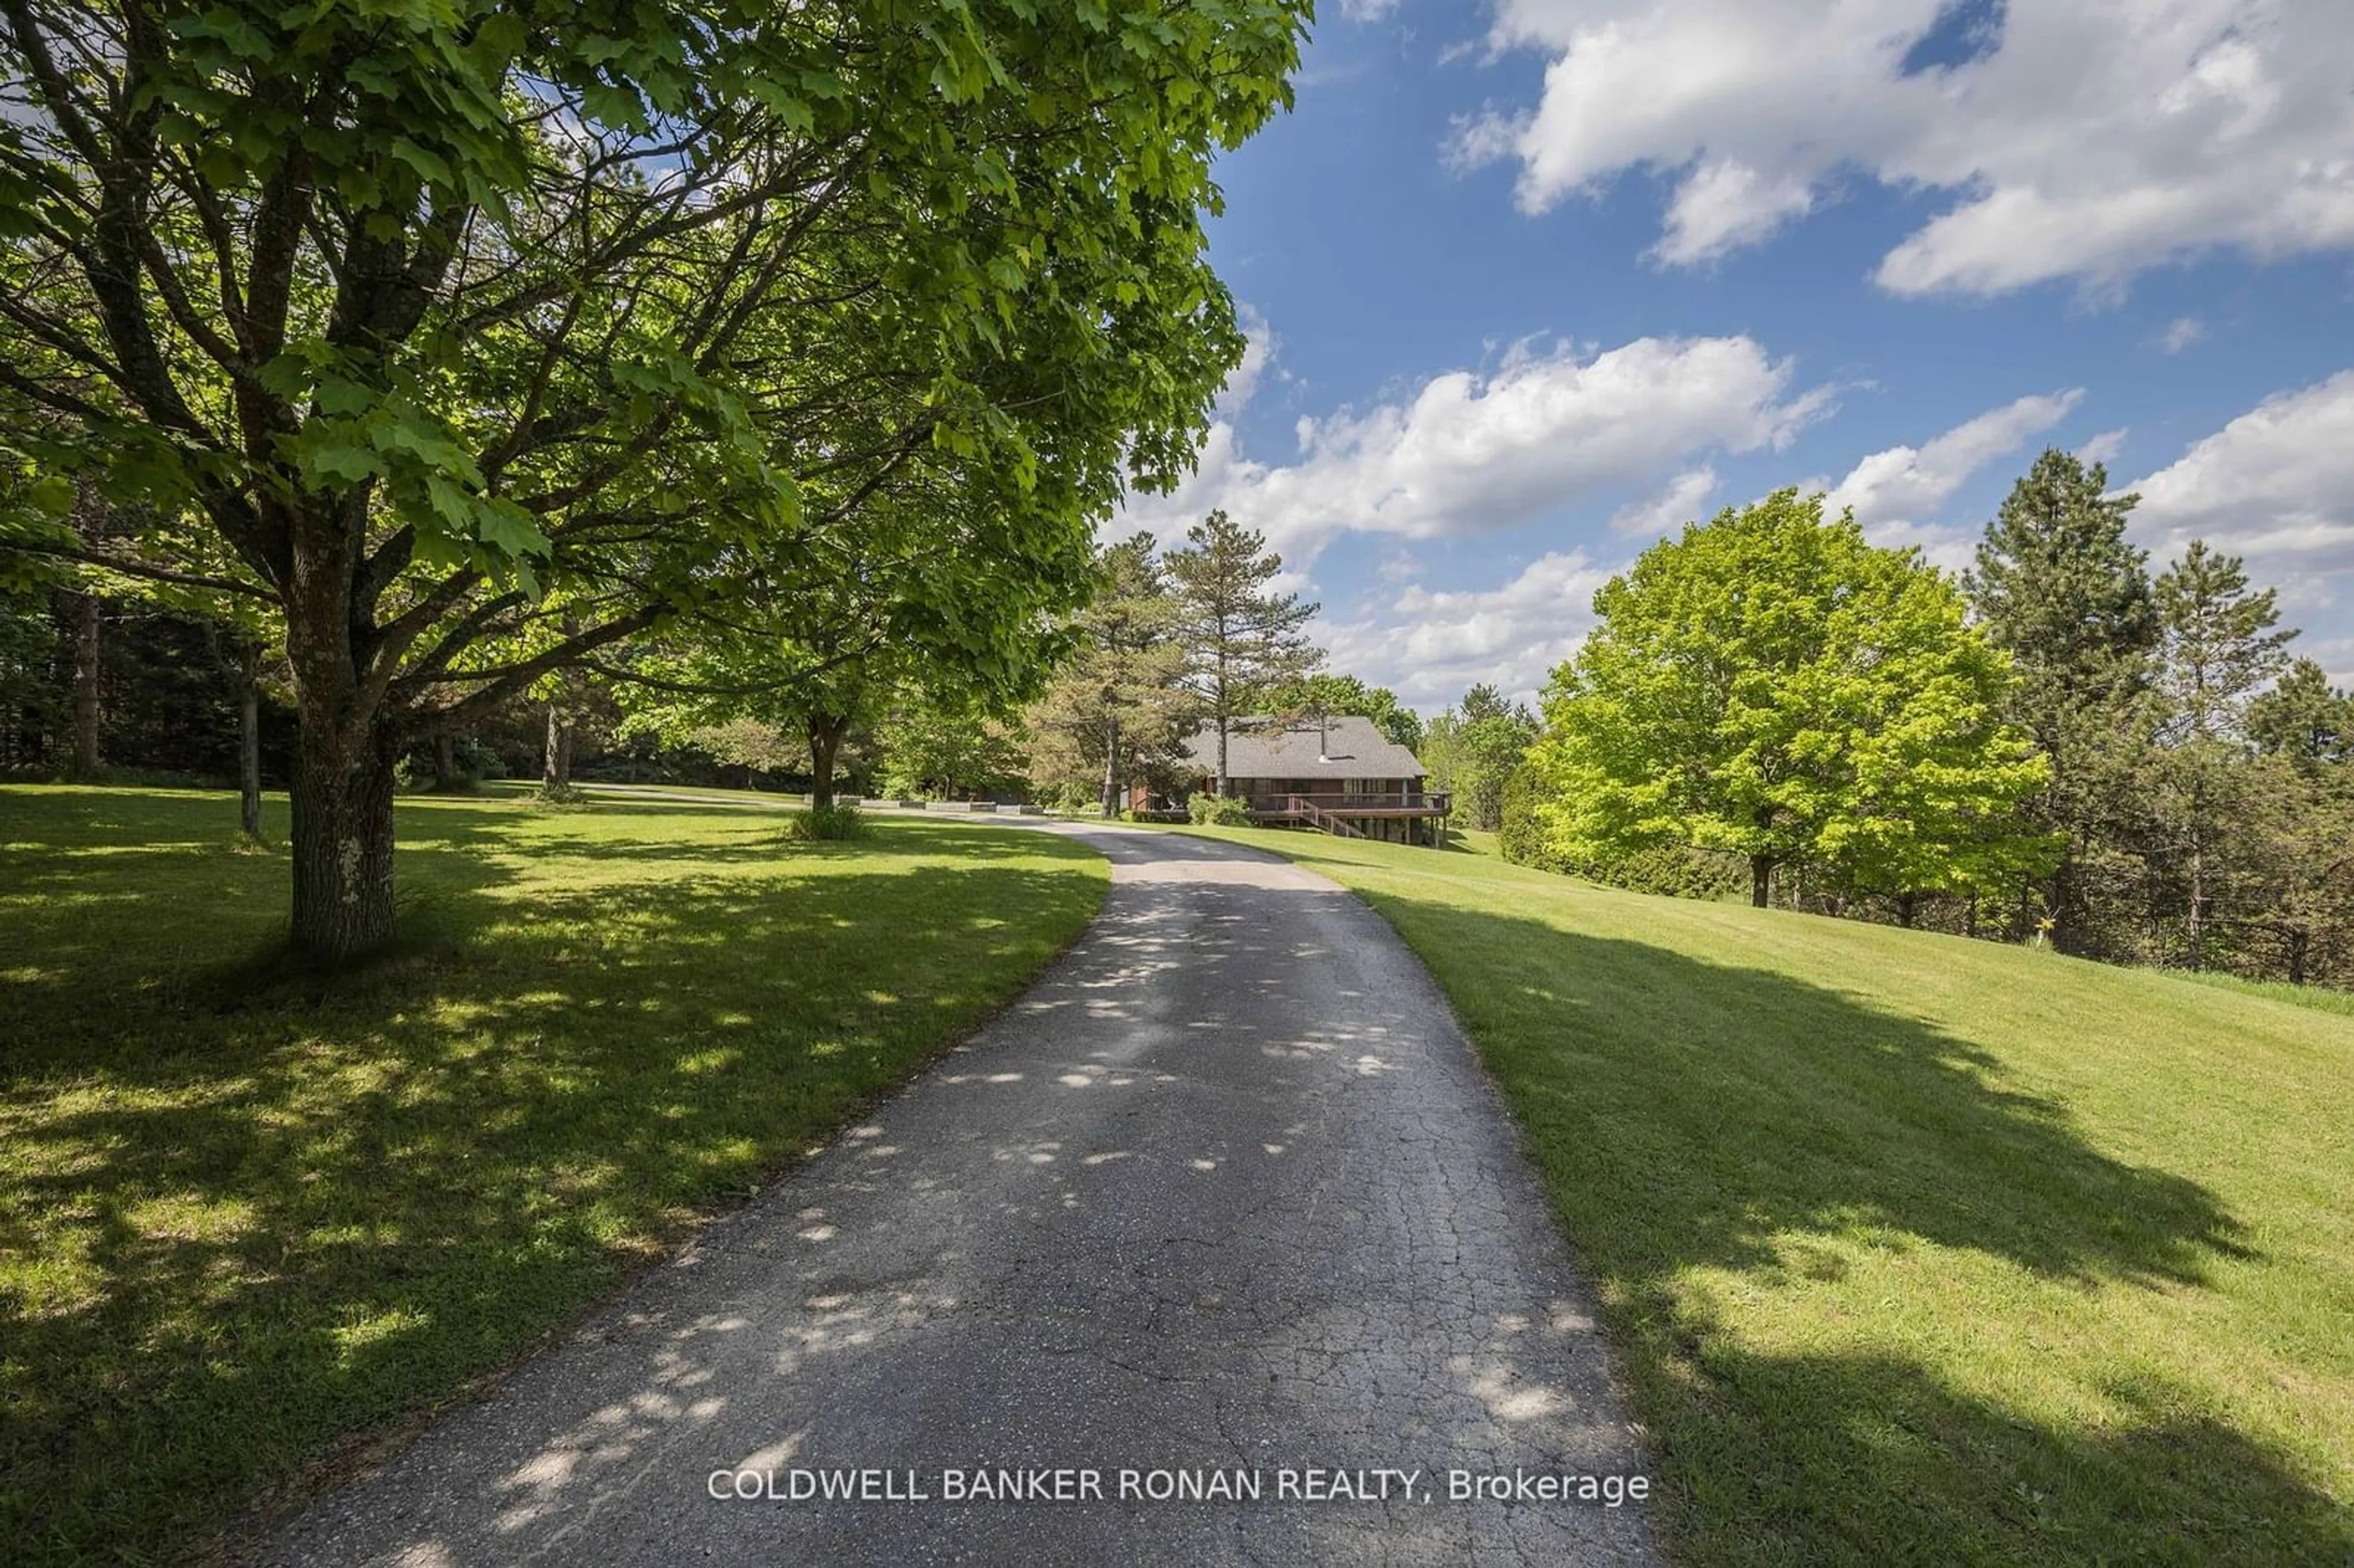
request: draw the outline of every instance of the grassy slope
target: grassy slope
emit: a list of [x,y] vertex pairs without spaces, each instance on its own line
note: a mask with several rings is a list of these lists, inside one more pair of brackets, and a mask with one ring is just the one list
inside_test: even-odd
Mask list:
[[552,813],[513,803],[414,800],[401,806],[401,876],[424,942],[326,992],[284,985],[254,995],[235,967],[282,928],[283,854],[233,852],[234,802],[183,793],[0,789],[0,1555],[22,1562],[185,1558],[239,1504],[289,1480],[339,1437],[435,1401],[530,1345],[690,1227],[697,1212],[738,1197],[1005,999],[1091,917],[1108,880],[1102,861],[1069,841],[947,822],[885,821],[866,843],[781,846],[776,822],[737,810],[619,806]]
[[2036,1563],[2346,1563],[2354,1553],[2354,1024],[2342,1015],[2192,981],[1895,929],[1604,891],[1479,856],[1234,830],[1215,835],[1284,851],[1361,891],[1428,961],[1517,1113],[1566,1232],[1602,1292],[1633,1395],[1668,1484],[1670,1537],[1690,1564]]

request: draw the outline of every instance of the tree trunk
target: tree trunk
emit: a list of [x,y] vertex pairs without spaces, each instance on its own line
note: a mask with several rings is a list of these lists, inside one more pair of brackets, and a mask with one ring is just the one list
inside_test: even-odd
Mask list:
[[1769,904],[1772,872],[1775,863],[1771,856],[1751,855],[1750,860],[1752,877],[1752,902],[1754,907],[1766,908]]
[[1109,737],[1107,746],[1100,815],[1108,820],[1118,815],[1118,762],[1119,741],[1119,722],[1116,715],[1110,721]]
[[2048,881],[2046,917],[2051,920],[2050,942],[2056,951],[2079,955],[2085,946],[2076,907],[2075,850],[2071,844]]
[[455,736],[447,731],[440,731],[433,736],[433,757],[434,789],[438,792],[454,791],[458,787],[458,771],[455,758]]
[[1227,719],[1222,715],[1218,721],[1217,776],[1214,784],[1214,793],[1223,797],[1228,790],[1228,738]]
[[2309,932],[2300,929],[2292,932],[2290,938],[2289,980],[2292,984],[2300,986],[2306,983],[2306,960],[2310,938]]
[[848,725],[848,718],[814,715],[808,720],[807,735],[811,758],[811,803],[812,810],[827,810],[834,804],[834,769],[840,744]]
[[239,730],[240,821],[243,832],[250,839],[260,840],[262,832],[260,731],[259,725],[260,695],[258,683],[249,671],[240,693]]
[[1915,924],[1918,896],[1916,893],[1905,893],[1898,895],[1897,904],[1900,926],[1904,928],[1913,928]]
[[2190,904],[2187,922],[2188,968],[2194,972],[2203,969],[2204,925],[2204,884],[2203,850],[2194,842],[2190,858]]
[[557,788],[568,785],[571,762],[572,726],[558,704],[553,703],[548,705],[544,758],[543,788]]
[[347,747],[338,735],[320,735],[307,714],[291,788],[293,874],[292,938],[296,947],[313,958],[334,961],[355,957],[388,940],[394,931],[394,754],[389,736],[375,727],[359,746]]
[[360,641],[371,630],[355,612],[354,591],[365,536],[347,515],[364,503],[347,499],[290,519],[291,556],[281,588],[287,656],[294,684],[298,726],[295,757],[289,779],[292,894],[290,938],[295,950],[313,959],[335,962],[359,956],[388,941],[395,932],[393,779],[398,738],[364,678]]
[[78,596],[72,680],[75,734],[70,776],[80,782],[94,779],[100,768],[102,711],[101,700],[102,604],[97,595],[86,593]]

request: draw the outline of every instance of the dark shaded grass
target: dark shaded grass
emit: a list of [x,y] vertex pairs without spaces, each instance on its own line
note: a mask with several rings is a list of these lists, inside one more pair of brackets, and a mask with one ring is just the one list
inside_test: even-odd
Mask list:
[[399,865],[410,909],[401,947],[355,974],[284,974],[270,959],[282,939],[283,855],[234,849],[234,803],[220,797],[0,789],[0,1539],[11,1562],[181,1561],[257,1497],[291,1495],[355,1436],[446,1398],[544,1338],[722,1205],[737,1201],[984,1017],[1086,925],[1107,881],[1092,853],[1055,836],[917,821],[881,822],[864,844],[783,844],[778,823],[737,811],[629,806],[551,813],[491,801],[405,801]]

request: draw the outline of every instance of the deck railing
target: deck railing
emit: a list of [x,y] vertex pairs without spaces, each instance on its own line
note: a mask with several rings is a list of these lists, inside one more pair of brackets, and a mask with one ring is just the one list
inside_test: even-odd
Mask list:
[[1273,816],[1308,816],[1316,812],[1342,814],[1409,813],[1442,816],[1447,813],[1452,800],[1447,792],[1412,791],[1389,791],[1373,793],[1306,792],[1302,793],[1253,794],[1243,798],[1253,814]]

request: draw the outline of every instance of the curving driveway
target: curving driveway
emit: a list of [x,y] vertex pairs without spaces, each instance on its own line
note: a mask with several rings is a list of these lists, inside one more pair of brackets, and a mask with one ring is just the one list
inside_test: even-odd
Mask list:
[[[1020,1000],[902,1094],[476,1404],[444,1419],[376,1472],[321,1499],[264,1546],[271,1563],[1649,1563],[1645,1508],[1540,1498],[1543,1477],[1639,1477],[1645,1460],[1618,1408],[1589,1305],[1470,1050],[1420,964],[1372,911],[1323,878],[1245,848],[1155,832],[1008,824],[1078,834],[1113,860],[1115,883],[1098,921]],[[954,1499],[952,1471],[1003,1467],[1025,1473],[986,1479],[1023,1499]],[[1449,1470],[1511,1486],[1520,1469],[1524,1500],[1454,1499]],[[816,1471],[834,1485],[923,1497],[792,1501]]]

